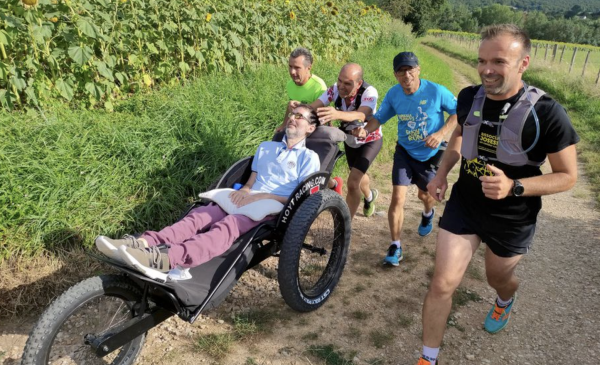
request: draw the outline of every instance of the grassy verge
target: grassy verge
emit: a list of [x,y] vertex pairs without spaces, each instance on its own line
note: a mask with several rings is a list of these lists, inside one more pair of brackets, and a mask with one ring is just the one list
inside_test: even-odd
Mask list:
[[[286,68],[272,65],[261,65],[250,71],[234,75],[212,74],[183,87],[175,87],[134,97],[117,105],[112,113],[99,110],[70,110],[63,105],[56,104],[46,110],[44,118],[34,112],[24,113],[0,112],[0,174],[3,178],[0,188],[0,260],[73,246],[90,246],[94,236],[100,233],[112,236],[162,227],[176,219],[186,203],[204,189],[236,160],[253,153],[259,142],[270,139],[274,128],[281,122],[286,101],[282,90],[289,77]],[[394,36],[383,43],[355,54],[349,59],[363,64],[367,81],[386,91],[394,82],[391,71],[391,59],[404,45],[391,45]],[[316,63],[314,72],[331,84],[335,81],[342,63],[323,62]],[[409,43],[409,38],[395,41]]]
[[[533,59],[531,68],[524,74],[523,79],[527,82],[539,87],[547,92],[563,105],[568,112],[576,129],[582,140],[578,147],[579,157],[584,163],[586,171],[595,192],[596,203],[600,205],[600,100],[598,96],[600,92],[598,88],[576,77],[557,71],[545,64],[538,67]],[[454,44],[450,44],[431,38],[423,43],[474,66],[477,64],[477,55],[476,51]]]
[[[114,112],[98,110],[71,110],[63,104],[54,104],[44,110],[43,116],[34,111],[9,113],[0,111],[0,197],[0,292],[0,313],[17,313],[31,305],[45,306],[45,300],[34,301],[41,289],[34,283],[43,279],[50,296],[60,292],[83,276],[94,274],[98,269],[83,255],[78,256],[78,276],[65,269],[74,265],[70,252],[92,247],[93,237],[99,234],[114,236],[151,229],[159,229],[177,219],[187,204],[235,161],[252,153],[260,142],[271,138],[273,129],[282,121],[286,101],[283,90],[289,76],[284,66],[261,65],[242,73],[233,75],[211,74],[185,86],[179,86],[139,95],[115,105]],[[362,63],[366,79],[383,92],[395,83],[391,69],[391,61],[396,53],[410,47],[409,27],[397,25],[379,44],[353,54],[349,60]],[[329,84],[334,83],[342,63],[320,61],[315,64],[314,71]],[[346,176],[342,165],[339,174]],[[47,285],[54,280],[58,285]],[[395,131],[387,134],[395,137]]]

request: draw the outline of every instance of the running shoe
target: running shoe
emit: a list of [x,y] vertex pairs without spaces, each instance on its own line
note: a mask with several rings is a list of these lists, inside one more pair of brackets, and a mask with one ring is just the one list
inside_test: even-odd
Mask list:
[[96,238],[95,243],[98,250],[106,256],[114,260],[118,261],[122,261],[122,259],[118,252],[118,248],[122,246],[126,246],[134,248],[143,248],[148,247],[146,241],[142,240],[130,235],[124,235],[122,239],[112,239],[108,237],[100,235]]
[[393,244],[389,247],[387,255],[382,262],[389,265],[398,266],[400,261],[402,261],[403,257],[402,248]]
[[128,265],[149,277],[154,279],[159,278],[166,278],[166,274],[171,269],[170,262],[167,252],[166,246],[155,246],[147,248],[134,248],[126,246],[121,246],[119,249],[119,253],[123,261]]
[[332,179],[335,180],[337,184],[333,189],[334,191],[340,195],[342,195],[343,182],[342,178],[336,176]]
[[434,209],[433,207],[431,216],[427,217],[425,217],[422,212],[422,219],[420,224],[418,228],[418,234],[421,236],[426,236],[430,234],[432,230],[433,226],[433,219],[435,215],[435,207]]
[[368,217],[372,216],[375,211],[375,202],[378,197],[378,190],[376,189],[371,189],[372,200],[370,202],[365,199],[367,198],[364,199],[363,210],[363,214],[366,216],[364,217]]
[[493,334],[498,332],[502,330],[508,324],[512,308],[516,300],[516,292],[511,302],[509,305],[503,308],[499,307],[496,302],[493,307],[489,312],[486,318],[484,323],[484,327],[486,331]]

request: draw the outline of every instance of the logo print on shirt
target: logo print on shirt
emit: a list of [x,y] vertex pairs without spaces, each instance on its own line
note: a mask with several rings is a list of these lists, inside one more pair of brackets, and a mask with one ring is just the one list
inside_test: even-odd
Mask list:
[[294,169],[296,167],[296,163],[293,161],[288,161],[287,166],[288,169]]

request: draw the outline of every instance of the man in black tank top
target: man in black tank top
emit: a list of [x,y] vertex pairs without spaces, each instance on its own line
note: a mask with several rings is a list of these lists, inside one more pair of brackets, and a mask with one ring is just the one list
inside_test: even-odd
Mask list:
[[[522,81],[522,74],[529,67],[531,43],[527,35],[516,26],[504,24],[487,27],[481,32],[482,40],[479,50],[478,67],[482,85],[463,89],[458,96],[457,114],[459,123],[452,136],[436,176],[427,186],[429,193],[438,201],[442,200],[448,187],[447,176],[452,167],[461,159],[459,180],[454,185],[441,220],[437,243],[435,271],[423,308],[423,354],[418,365],[431,365],[436,363],[452,301],[452,295],[460,283],[472,257],[481,242],[486,243],[485,264],[488,282],[497,292],[496,302],[485,319],[484,328],[488,333],[496,333],[506,326],[515,301],[519,284],[514,272],[517,265],[532,243],[538,213],[541,207],[541,196],[565,191],[573,187],[577,178],[577,170],[575,145],[579,140],[564,109],[547,95],[543,95],[526,111],[516,108],[523,115],[520,135],[502,130],[503,123],[511,113],[512,108],[529,91]],[[481,87],[485,92],[485,99],[479,111],[472,107]],[[548,157],[552,173],[542,174],[539,165]],[[507,146],[514,146],[511,150],[528,155],[520,159],[505,153]],[[463,133],[480,120],[478,131]]]

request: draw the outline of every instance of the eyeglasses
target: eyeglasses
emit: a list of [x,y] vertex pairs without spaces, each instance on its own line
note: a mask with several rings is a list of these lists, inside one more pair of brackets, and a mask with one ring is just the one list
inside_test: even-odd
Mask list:
[[289,113],[287,118],[299,120],[297,119],[303,119],[310,123],[310,120],[305,117],[302,113]]
[[411,75],[415,73],[418,69],[418,67],[411,67],[413,68],[404,69],[400,69],[395,72],[400,75],[411,74]]

